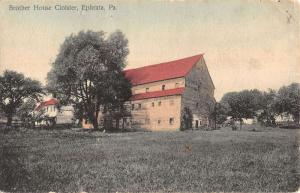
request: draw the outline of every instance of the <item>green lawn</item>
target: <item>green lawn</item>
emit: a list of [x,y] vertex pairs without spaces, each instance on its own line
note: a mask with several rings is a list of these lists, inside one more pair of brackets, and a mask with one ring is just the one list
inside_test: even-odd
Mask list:
[[162,192],[187,191],[197,192],[212,191],[256,191],[270,191],[274,192],[285,191],[297,191],[300,179],[299,170],[299,130],[275,129],[267,129],[256,131],[230,131],[225,129],[214,131],[158,132],[106,133],[90,132],[80,132],[69,130],[56,130],[52,131],[46,130],[35,131],[31,130],[6,133],[0,133],[0,190],[16,192],[47,192],[51,191],[60,192],[78,192],[82,191],[93,192],[115,192],[119,191],[134,192],[149,192],[158,191]]

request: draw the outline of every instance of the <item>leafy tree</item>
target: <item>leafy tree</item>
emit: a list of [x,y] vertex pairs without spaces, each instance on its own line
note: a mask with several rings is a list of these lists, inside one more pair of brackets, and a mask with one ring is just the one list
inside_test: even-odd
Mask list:
[[300,111],[300,84],[298,83],[293,83],[287,86],[283,86],[278,90],[278,94],[275,100],[275,108],[276,112],[280,114],[282,113],[286,113],[292,116],[294,120],[295,123],[299,125]]
[[181,131],[186,130],[192,128],[193,117],[192,114],[191,110],[187,107],[184,107],[183,112],[181,119],[181,123],[180,130],[183,130]]
[[34,126],[34,119],[33,121],[34,114],[34,110],[36,106],[36,101],[32,99],[25,101],[18,109],[16,114],[20,119],[21,120],[24,127],[30,127]]
[[[73,104],[77,113],[80,118],[84,118],[90,121],[93,125],[94,129],[98,129],[98,116],[101,108],[105,113],[110,113],[119,108],[131,96],[130,83],[125,78],[122,70],[126,65],[125,61],[129,52],[128,47],[128,42],[124,35],[121,31],[117,31],[109,35],[109,37],[105,38],[104,32],[81,31],[78,34],[67,37],[61,47],[58,55],[47,77],[47,86],[50,92],[56,93],[57,98],[66,103]],[[83,111],[82,115],[79,111]]]
[[42,92],[42,88],[40,82],[24,77],[24,75],[20,73],[13,71],[6,70],[0,78],[0,108],[5,114],[7,118],[7,126],[11,126],[13,117],[16,113],[17,109],[23,104],[26,99],[37,99],[41,96]]
[[228,115],[228,107],[224,105],[226,104],[218,103],[219,102],[215,103],[214,108],[211,114],[211,116],[215,121],[216,124],[221,124],[225,122],[228,116],[227,113]]
[[261,100],[261,92],[255,89],[256,90],[244,90],[240,92],[231,92],[227,93],[222,97],[221,102],[222,105],[229,107],[227,112],[228,116],[231,116],[234,120],[238,120],[240,123],[240,129],[242,128],[243,120],[243,118],[247,119],[251,118],[255,118],[257,110],[260,108],[261,103],[260,98]]
[[35,126],[35,122],[39,122],[43,120],[45,120],[45,109],[40,109],[39,111],[35,111],[37,104],[36,100],[32,99],[28,99],[30,100],[26,100],[17,110],[17,111],[16,115],[19,117],[22,122],[23,126],[28,128],[29,127],[33,128]]
[[270,89],[268,92],[263,92],[261,97],[260,104],[260,113],[257,114],[258,122],[266,126],[273,126],[276,124],[275,121],[276,112],[275,109],[275,102],[276,96],[277,94],[275,90]]

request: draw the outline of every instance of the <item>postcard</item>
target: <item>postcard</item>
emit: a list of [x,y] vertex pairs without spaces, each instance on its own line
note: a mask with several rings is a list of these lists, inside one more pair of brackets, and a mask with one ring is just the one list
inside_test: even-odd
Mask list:
[[111,0],[0,0],[0,193],[17,192],[89,192],[295,192],[300,190],[299,146],[300,118],[300,2],[295,0],[140,0],[115,1]]

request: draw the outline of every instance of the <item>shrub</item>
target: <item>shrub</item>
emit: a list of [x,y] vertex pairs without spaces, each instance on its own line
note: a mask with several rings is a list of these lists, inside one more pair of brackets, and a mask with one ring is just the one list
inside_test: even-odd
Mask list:
[[192,128],[192,125],[193,119],[191,110],[187,107],[185,107],[183,111],[183,114],[181,118],[181,122],[180,129],[181,131],[186,130]]

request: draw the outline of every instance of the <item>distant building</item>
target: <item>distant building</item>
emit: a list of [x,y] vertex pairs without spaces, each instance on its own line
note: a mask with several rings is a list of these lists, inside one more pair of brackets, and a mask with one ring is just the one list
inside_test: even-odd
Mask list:
[[37,125],[51,124],[55,123],[56,124],[69,124],[73,122],[73,116],[74,110],[72,106],[60,106],[62,107],[58,108],[59,101],[57,99],[53,98],[39,103],[35,109],[35,111],[43,111],[45,117],[47,117],[47,119],[46,119],[41,122],[37,123]]
[[[126,78],[131,81],[133,95],[126,104],[132,116],[121,120],[120,125],[137,129],[157,131],[172,130],[179,130],[183,109],[186,107],[191,110],[193,118],[193,127],[195,128],[206,127],[213,123],[209,116],[215,102],[214,95],[214,85],[202,54],[169,62],[162,63],[124,71]],[[84,121],[82,126],[85,128],[92,128],[91,124]],[[103,115],[98,116],[99,124],[103,123]]]

